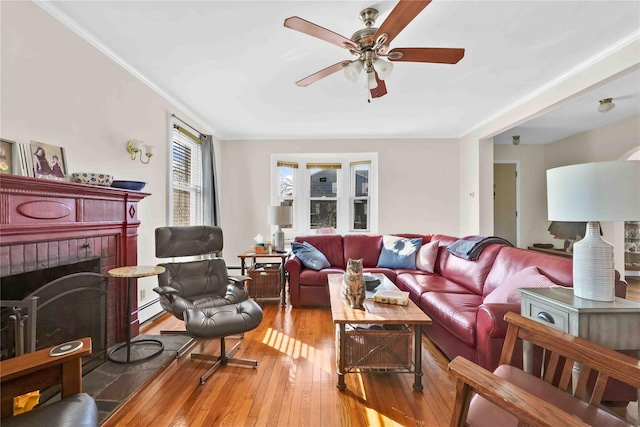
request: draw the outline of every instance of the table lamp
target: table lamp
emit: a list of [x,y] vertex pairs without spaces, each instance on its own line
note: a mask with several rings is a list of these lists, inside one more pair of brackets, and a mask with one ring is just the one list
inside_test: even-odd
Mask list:
[[281,227],[283,225],[288,225],[292,224],[292,206],[270,206],[268,212],[268,223],[271,225],[277,225],[278,227],[274,235],[273,242],[275,252],[284,252],[284,234]]
[[613,221],[640,220],[640,161],[607,161],[567,166],[547,170],[547,187],[548,219],[552,221],[587,221],[587,226],[584,239],[574,243],[573,252],[573,285],[574,295],[581,298],[598,301],[615,301],[615,276],[613,252],[613,246],[600,237],[599,221]]

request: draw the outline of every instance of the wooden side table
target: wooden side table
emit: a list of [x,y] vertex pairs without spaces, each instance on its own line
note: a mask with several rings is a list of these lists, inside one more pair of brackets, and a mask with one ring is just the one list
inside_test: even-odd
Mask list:
[[[614,350],[629,350],[640,352],[640,334],[638,330],[640,323],[640,303],[616,297],[613,302],[592,301],[574,296],[572,288],[562,287],[551,288],[520,289],[522,295],[521,306],[521,314],[526,317],[562,331]],[[523,363],[525,371],[532,372],[532,345],[527,342],[523,342]],[[580,371],[580,366],[574,365],[574,383]],[[638,404],[640,410],[640,389],[638,395]]]
[[[114,277],[127,278],[127,315],[126,342],[123,344],[111,350],[108,354],[108,359],[115,363],[125,364],[137,362],[149,359],[163,351],[164,347],[161,341],[153,339],[141,339],[131,342],[131,309],[133,282],[135,278],[152,276],[162,274],[166,268],[159,266],[126,266],[113,269],[108,271],[109,275]],[[131,358],[131,346],[139,344],[150,344],[159,348],[152,353],[143,357]],[[116,352],[126,347],[126,356],[123,360],[115,357]]]
[[255,265],[256,259],[272,258],[273,259],[278,258],[280,262],[280,266],[281,306],[286,307],[286,287],[285,268],[284,268],[286,260],[289,256],[289,252],[279,253],[281,252],[261,253],[256,253],[252,251],[248,251],[238,255],[241,261],[241,274],[245,275],[247,268],[246,259],[251,259]]

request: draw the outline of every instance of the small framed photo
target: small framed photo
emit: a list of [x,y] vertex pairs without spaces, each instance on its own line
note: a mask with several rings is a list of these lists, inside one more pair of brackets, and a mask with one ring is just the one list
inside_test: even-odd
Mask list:
[[13,141],[1,138],[0,139],[0,174],[18,174],[20,173],[18,165],[16,161],[17,155],[17,144]]
[[33,173],[35,177],[42,178],[63,180],[68,173],[64,149],[61,147],[34,141],[31,141],[30,146]]

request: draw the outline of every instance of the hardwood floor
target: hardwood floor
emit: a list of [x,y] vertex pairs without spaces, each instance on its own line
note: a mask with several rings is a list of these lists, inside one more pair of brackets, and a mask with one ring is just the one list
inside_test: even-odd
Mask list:
[[[447,359],[423,336],[423,370],[423,393],[412,391],[413,374],[350,374],[346,376],[347,391],[341,393],[336,387],[334,334],[330,310],[317,308],[302,309],[280,308],[277,303],[261,302],[265,317],[259,327],[245,335],[237,357],[256,359],[260,362],[257,369],[229,365],[222,367],[203,385],[199,385],[199,377],[211,364],[200,361],[192,361],[188,355],[176,361],[106,421],[103,426],[259,426],[439,426],[448,424],[456,387],[445,371]],[[182,329],[181,323],[166,315],[143,331],[152,334],[164,329]],[[220,340],[209,340],[197,345],[194,351],[217,354]],[[227,344],[232,345],[237,340],[229,338]]]
[[[260,302],[264,310],[264,320],[258,328],[246,334],[237,356],[260,361],[257,369],[228,365],[221,368],[203,385],[199,385],[199,377],[211,363],[191,360],[188,355],[177,360],[109,418],[103,426],[269,426],[448,426],[455,393],[455,385],[446,372],[447,358],[423,335],[423,393],[412,390],[413,374],[350,374],[346,376],[347,391],[341,393],[336,387],[334,335],[330,309],[280,307],[277,302]],[[144,325],[143,332],[153,334],[163,329],[183,329],[183,323],[166,314],[149,325]],[[217,354],[220,340],[208,340],[198,344],[193,351]],[[634,422],[638,419],[637,407],[634,402],[627,408],[615,408],[616,412]],[[629,299],[636,299],[640,285],[634,283]],[[229,349],[237,340],[228,338]]]

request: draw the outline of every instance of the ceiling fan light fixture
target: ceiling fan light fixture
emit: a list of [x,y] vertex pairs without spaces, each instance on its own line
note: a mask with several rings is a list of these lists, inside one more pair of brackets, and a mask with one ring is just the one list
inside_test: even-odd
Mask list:
[[345,75],[350,81],[355,83],[358,79],[359,76],[363,69],[363,63],[359,60],[354,60],[349,65],[344,68]]
[[611,110],[615,107],[615,105],[612,101],[612,98],[604,98],[606,99],[601,99],[599,102],[599,109],[598,107],[599,112],[605,113]]
[[361,81],[363,85],[366,89],[375,89],[378,85],[378,83],[375,77],[375,72],[371,71],[372,72],[366,72],[362,73],[362,76]]
[[378,77],[382,80],[384,80],[391,75],[391,73],[393,70],[394,66],[392,63],[378,58],[374,61],[373,66],[375,70],[378,74]]

